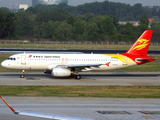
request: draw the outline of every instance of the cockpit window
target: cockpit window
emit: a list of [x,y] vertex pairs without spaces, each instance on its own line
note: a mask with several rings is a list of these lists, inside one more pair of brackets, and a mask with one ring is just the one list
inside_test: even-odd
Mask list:
[[16,58],[9,58],[6,60],[16,60]]

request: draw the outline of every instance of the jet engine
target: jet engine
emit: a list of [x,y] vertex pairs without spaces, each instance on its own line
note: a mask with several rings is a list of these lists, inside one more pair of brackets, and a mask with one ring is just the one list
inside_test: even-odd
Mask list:
[[71,75],[71,71],[69,69],[61,68],[53,68],[51,72],[51,75],[57,77],[69,77]]

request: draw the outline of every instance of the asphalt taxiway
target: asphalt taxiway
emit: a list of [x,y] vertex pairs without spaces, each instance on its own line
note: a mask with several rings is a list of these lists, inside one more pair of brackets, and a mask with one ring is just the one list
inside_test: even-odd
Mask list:
[[[54,114],[61,115],[78,117],[95,119],[98,120],[150,120],[148,119],[160,120],[160,99],[138,99],[110,98],[71,98],[51,97],[4,97],[4,98],[14,109],[19,110],[25,111],[36,112]],[[9,108],[4,104],[2,100],[0,100],[0,120],[30,120],[28,119],[37,120],[44,120],[46,119],[23,116],[20,116],[13,114]]]
[[33,72],[35,73],[29,72],[31,73],[26,72],[25,74],[25,78],[21,78],[19,77],[21,73],[19,72],[4,72],[6,73],[1,72],[0,75],[0,85],[105,85],[103,86],[110,85],[124,85],[128,86],[141,85],[148,86],[152,85],[159,86],[160,84],[160,72],[118,72],[110,73],[112,72],[101,72],[81,73],[79,74],[83,77],[82,78],[81,80],[71,79],[69,77],[63,78],[56,78],[50,75],[43,74],[43,72]]

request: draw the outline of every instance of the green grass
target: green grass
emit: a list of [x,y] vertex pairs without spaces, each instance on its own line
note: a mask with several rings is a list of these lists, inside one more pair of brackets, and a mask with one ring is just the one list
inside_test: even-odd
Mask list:
[[0,95],[5,96],[32,96],[55,97],[96,97],[101,98],[99,97],[108,98],[160,98],[160,86],[0,86]]
[[[115,73],[115,71],[128,72],[134,72],[135,70],[135,72],[139,71],[144,72],[159,72],[160,70],[160,56],[154,56],[158,59],[157,60],[149,63],[137,66],[125,68],[124,69],[114,70]],[[19,72],[19,70],[12,70],[4,68],[1,66],[0,67],[0,72]],[[9,57],[11,54],[0,54],[0,63]]]
[[[63,45],[47,44],[48,45],[42,44],[0,44],[0,48],[38,48],[53,49],[112,49],[123,50],[127,50],[132,46],[130,45],[69,45],[65,44],[67,45]],[[160,46],[150,46],[150,50],[160,50]]]

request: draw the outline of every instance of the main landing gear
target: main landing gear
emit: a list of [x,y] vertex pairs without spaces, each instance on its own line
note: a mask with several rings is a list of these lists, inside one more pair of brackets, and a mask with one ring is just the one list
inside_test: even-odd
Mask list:
[[79,75],[75,75],[74,78],[78,80],[82,79],[81,78],[81,76]]
[[21,73],[20,78],[24,78],[24,76],[25,70],[22,70],[22,75]]
[[71,73],[70,78],[73,78],[79,80],[81,79],[81,76],[79,74],[79,70],[75,70],[75,68],[71,68]]
[[73,78],[79,80],[82,78],[80,77],[82,76],[78,75],[71,74],[70,78]]

